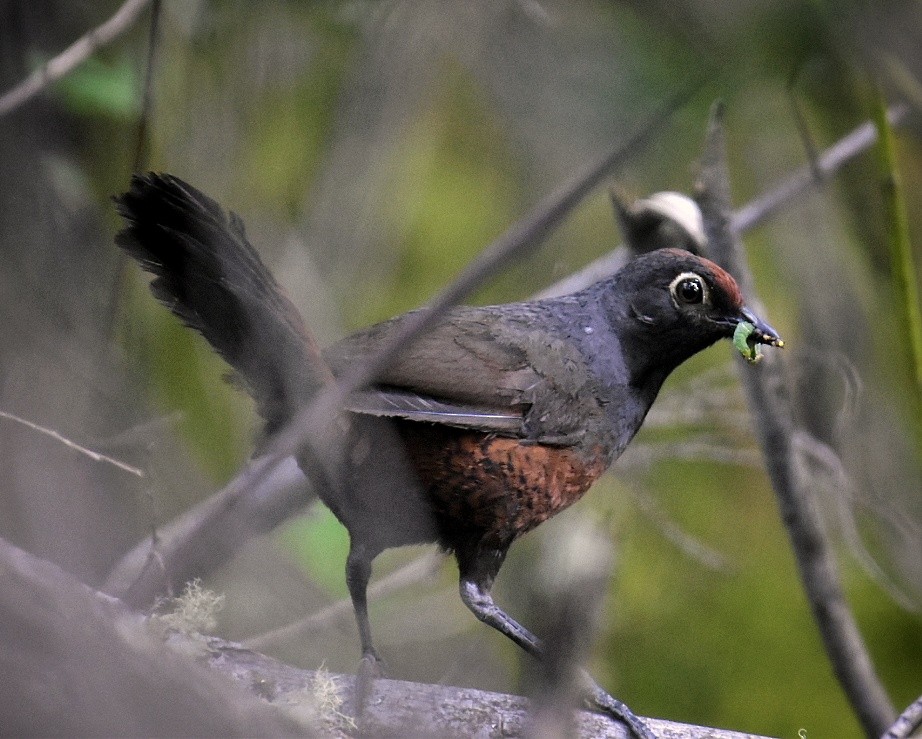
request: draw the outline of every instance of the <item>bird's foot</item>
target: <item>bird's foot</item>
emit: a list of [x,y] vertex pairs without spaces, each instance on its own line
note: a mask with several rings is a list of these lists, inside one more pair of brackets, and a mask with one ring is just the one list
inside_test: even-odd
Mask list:
[[609,715],[626,726],[630,735],[636,739],[657,739],[651,729],[622,702],[612,696],[598,685],[589,675],[585,674],[587,685],[584,701],[589,709]]
[[383,660],[373,649],[364,653],[360,662],[355,681],[354,702],[356,716],[361,716],[375,680],[381,677],[385,677],[386,673]]
[[359,675],[363,675],[370,680],[386,677],[386,671],[383,659],[373,650],[363,653],[358,671]]

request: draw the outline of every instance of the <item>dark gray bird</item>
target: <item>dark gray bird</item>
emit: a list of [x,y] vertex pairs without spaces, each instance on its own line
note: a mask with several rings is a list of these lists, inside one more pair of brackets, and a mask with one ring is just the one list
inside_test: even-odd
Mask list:
[[[454,554],[459,564],[461,598],[476,616],[540,659],[543,650],[537,638],[494,603],[490,590],[510,546],[519,537],[579,499],[620,454],[638,431],[665,378],[683,361],[722,338],[731,337],[741,323],[751,324],[749,341],[780,346],[777,333],[745,308],[735,280],[717,265],[686,250],[661,249],[636,257],[613,277],[564,297],[483,307],[456,307],[433,329],[407,348],[370,388],[350,398],[350,452],[339,482],[318,491],[349,532],[351,545],[346,574],[366,663],[377,665],[365,598],[373,559],[386,548],[433,541]],[[211,343],[244,381],[271,433],[283,426],[325,381],[316,361],[317,350],[302,320],[247,240],[241,220],[177,177],[153,174],[133,177],[130,190],[116,200],[119,212],[128,222],[116,242],[153,275],[153,295]],[[408,313],[353,334],[322,353],[334,377],[372,352],[400,326]],[[650,738],[649,729],[625,706],[592,682],[587,689],[592,704],[625,722],[636,736]]]

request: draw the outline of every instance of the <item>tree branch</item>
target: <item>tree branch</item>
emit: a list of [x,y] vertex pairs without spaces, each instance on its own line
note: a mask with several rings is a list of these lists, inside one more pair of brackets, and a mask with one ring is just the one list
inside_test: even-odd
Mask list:
[[[339,705],[353,695],[354,677],[300,670],[218,638],[176,634],[165,643],[156,637],[160,633],[118,601],[88,588],[63,570],[0,539],[0,660],[6,680],[0,698],[0,726],[10,735],[165,736],[302,736],[323,730],[323,736],[348,736],[327,725],[325,708],[349,724]],[[364,736],[522,736],[528,724],[530,703],[524,698],[469,689],[376,679],[359,724]],[[751,735],[655,720],[647,722],[658,735],[678,739],[760,739]],[[624,726],[603,715],[579,711],[577,718],[581,736],[626,739]],[[331,676],[336,688],[318,696],[318,681],[329,685]]]
[[881,739],[909,739],[918,728],[922,727],[922,696],[921,696],[907,707],[892,726],[887,731]]
[[[842,589],[834,556],[809,490],[800,485],[796,472],[796,451],[794,447],[794,424],[779,352],[768,352],[759,365],[741,367],[741,374],[763,450],[767,470],[779,504],[782,519],[788,530],[801,578],[825,647],[838,679],[868,736],[879,737],[892,724],[895,712],[878,678]],[[731,229],[731,206],[721,106],[714,109],[706,138],[698,189],[712,258],[737,278],[746,301],[757,313],[762,314],[742,247]]]
[[[530,702],[523,697],[464,688],[377,678],[370,687],[364,712],[358,722],[362,735],[431,737],[454,736],[483,736],[522,737],[529,730]],[[211,667],[226,673],[251,690],[258,686],[262,695],[271,702],[299,692],[312,684],[317,673],[296,668],[216,638],[208,638],[208,660]],[[645,718],[645,722],[657,736],[673,739],[761,739],[756,735]],[[625,727],[607,716],[579,710],[576,714],[577,735],[605,739],[628,739]],[[350,675],[332,675],[341,693],[351,700],[356,677]]]
[[[539,245],[594,187],[649,141],[695,90],[694,86],[673,96],[621,146],[582,170],[539,203],[480,254],[457,279],[432,300],[427,307],[413,314],[390,339],[343,377],[321,390],[266,446],[263,457],[253,461],[219,493],[203,503],[171,527],[174,536],[163,535],[159,554],[164,567],[141,569],[143,542],[117,564],[104,589],[127,599],[134,607],[144,607],[159,595],[179,587],[191,577],[211,571],[197,568],[209,563],[218,564],[242,546],[250,537],[276,526],[313,499],[285,473],[286,485],[282,490],[273,490],[265,478],[279,473],[279,465],[291,464],[292,454],[309,452],[316,464],[318,477],[324,474],[321,463],[330,453],[317,451],[330,444],[345,397],[369,382],[408,344],[433,325],[449,309],[511,261]],[[247,496],[246,488],[255,486],[268,502],[262,509]],[[141,572],[138,582],[129,586],[126,572]],[[259,526],[251,529],[249,516],[258,512]],[[203,546],[199,539],[208,539],[216,548]]]
[[168,648],[123,603],[91,590],[55,565],[35,557],[0,539],[0,666],[5,680],[0,696],[0,725],[8,736],[291,736],[303,734],[307,729],[221,677]]
[[151,0],[126,0],[113,16],[104,23],[88,32],[69,47],[37,69],[17,85],[0,96],[0,117],[11,112],[34,97],[52,83],[60,79],[84,62],[99,48],[109,43],[130,28]]
[[[878,136],[874,123],[869,121],[862,124],[828,148],[818,157],[791,174],[767,192],[746,204],[732,215],[730,225],[731,232],[737,235],[746,233],[780,212],[787,206],[805,193],[819,188],[842,167],[857,156],[867,151],[876,143]],[[599,280],[609,277],[622,268],[630,256],[626,247],[620,246],[575,272],[540,292],[538,297],[550,297],[562,295],[579,290]],[[909,108],[901,103],[890,107],[887,112],[887,120],[895,127],[905,123],[909,114]]]

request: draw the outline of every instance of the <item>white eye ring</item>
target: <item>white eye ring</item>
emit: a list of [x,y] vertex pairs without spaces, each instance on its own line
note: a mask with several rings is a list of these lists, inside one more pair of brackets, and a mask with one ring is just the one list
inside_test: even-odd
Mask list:
[[709,295],[707,285],[704,279],[698,274],[691,272],[682,272],[670,284],[669,289],[676,306],[685,305],[709,304]]

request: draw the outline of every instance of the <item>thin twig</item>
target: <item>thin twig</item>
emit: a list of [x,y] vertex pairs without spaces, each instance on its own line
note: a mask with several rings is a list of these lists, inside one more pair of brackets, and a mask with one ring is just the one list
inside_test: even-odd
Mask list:
[[92,450],[82,446],[65,437],[58,432],[4,411],[0,411],[0,417],[20,424],[54,439],[67,447],[87,456],[97,462],[107,463],[141,478],[145,477],[144,471],[101,453]]
[[[242,641],[242,646],[257,651],[262,651],[274,644],[297,637],[302,637],[316,630],[327,626],[337,619],[352,615],[353,611],[351,600],[341,599],[304,618]],[[372,602],[412,585],[428,580],[437,572],[446,559],[446,555],[438,550],[432,550],[415,558],[406,564],[372,584],[368,589],[368,600]]]
[[153,0],[148,38],[148,49],[141,105],[137,126],[135,155],[133,162],[133,172],[139,172],[147,168],[148,146],[148,132],[153,103],[153,82],[159,38],[158,32],[162,6],[161,0]]
[[807,471],[807,460],[822,468],[815,475],[817,482],[833,489],[836,494],[832,497],[837,505],[841,531],[850,552],[864,568],[866,572],[890,597],[895,603],[908,612],[919,612],[919,606],[911,597],[902,592],[873,557],[864,544],[848,503],[855,497],[852,483],[838,454],[827,444],[803,429],[798,429],[793,432],[792,443],[799,463],[798,468],[807,479],[798,483],[805,488],[811,485],[814,475]]
[[713,571],[726,573],[739,569],[724,554],[710,547],[702,541],[688,533],[670,517],[656,498],[643,489],[639,488],[632,491],[632,499],[639,509],[659,531],[661,535],[669,541],[686,556],[690,559]]
[[127,0],[112,17],[80,38],[69,47],[37,69],[17,85],[0,96],[0,116],[7,114],[28,101],[42,91],[50,84],[60,79],[84,62],[98,49],[107,44],[128,30],[137,19],[151,0]]
[[[793,416],[779,352],[770,352],[759,365],[745,367],[741,372],[763,449],[767,470],[781,510],[781,517],[788,531],[804,588],[835,673],[868,736],[879,737],[893,722],[895,711],[878,677],[843,592],[834,555],[823,527],[822,520],[807,489],[802,489],[797,478]],[[699,199],[703,212],[711,257],[737,278],[747,303],[759,313],[759,304],[752,287],[753,282],[741,244],[731,231],[729,180],[721,107],[716,107],[710,122],[702,160]]]
[[[866,122],[825,150],[813,165],[805,165],[786,178],[764,195],[755,199],[734,213],[730,225],[731,231],[737,235],[747,232],[777,213],[806,192],[819,187],[850,160],[870,149],[877,142],[877,131],[873,122]],[[896,104],[887,109],[887,120],[894,126],[902,125],[908,117],[909,109],[905,104]]]

